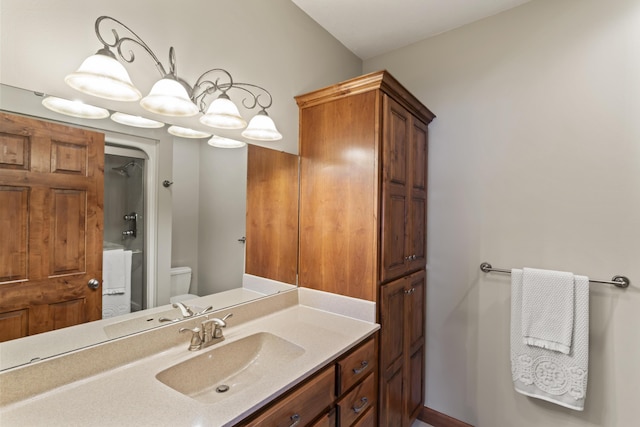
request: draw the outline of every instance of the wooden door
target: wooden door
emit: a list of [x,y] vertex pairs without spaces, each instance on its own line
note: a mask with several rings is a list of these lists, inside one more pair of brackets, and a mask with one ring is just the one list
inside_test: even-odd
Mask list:
[[249,144],[248,153],[247,187],[245,269],[246,273],[291,284],[297,284],[298,228],[298,190],[299,186],[298,157],[292,154],[277,151]]
[[104,145],[103,134],[0,112],[0,342],[61,328],[101,318],[102,288],[93,289],[88,286],[89,279],[97,279],[101,284],[102,268]]

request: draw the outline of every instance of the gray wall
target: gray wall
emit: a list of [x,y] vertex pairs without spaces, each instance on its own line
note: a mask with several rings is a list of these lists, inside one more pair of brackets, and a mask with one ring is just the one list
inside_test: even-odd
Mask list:
[[[430,128],[429,175],[426,406],[481,427],[586,426],[624,427],[638,424],[637,392],[640,375],[640,245],[640,3],[636,0],[535,0],[520,7],[365,62],[364,72],[386,68],[438,115]],[[509,357],[509,276],[480,273],[482,260],[503,268],[526,266],[571,271],[607,281],[615,274],[629,275],[633,284],[626,292],[603,285],[591,284],[591,342],[589,383],[585,411],[581,413],[514,393],[512,386]]]

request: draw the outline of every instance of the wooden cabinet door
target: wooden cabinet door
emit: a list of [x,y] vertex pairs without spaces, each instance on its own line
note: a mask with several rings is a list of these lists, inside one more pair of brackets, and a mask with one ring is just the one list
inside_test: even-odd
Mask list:
[[91,278],[101,282],[102,270],[104,142],[103,134],[0,112],[0,237],[0,341],[7,340],[65,327],[101,318],[102,288],[92,289],[87,285]]
[[380,315],[379,320],[381,325],[379,357],[380,361],[379,391],[380,395],[379,402],[379,420],[382,427],[401,426],[404,412],[405,365],[404,360],[404,353],[406,337],[405,329],[406,303],[407,278],[402,278],[380,287]]
[[408,149],[409,160],[410,183],[407,188],[409,201],[408,226],[408,235],[406,245],[406,252],[408,259],[408,270],[413,271],[425,268],[426,264],[426,244],[427,238],[426,234],[427,208],[427,167],[428,145],[428,126],[416,118],[412,116],[411,127],[410,144]]
[[383,94],[383,155],[382,160],[383,176],[381,218],[381,262],[380,281],[384,282],[404,275],[407,270],[408,258],[406,240],[409,232],[408,228],[409,203],[407,190],[410,184],[409,161],[409,154],[408,150],[412,119],[411,114],[402,106],[387,96]]
[[410,426],[421,410],[424,402],[424,329],[425,320],[424,301],[426,285],[424,270],[381,286],[380,311],[381,330],[380,335],[380,389],[379,410],[381,426],[396,427]]
[[426,275],[424,269],[408,277],[407,296],[405,300],[406,307],[405,328],[406,339],[405,356],[406,372],[405,391],[405,425],[410,426],[420,413],[424,404],[424,400],[425,324],[425,313]]
[[394,100],[384,94],[383,99],[384,120],[383,125],[383,165],[381,251],[381,266],[380,279],[382,283],[402,276],[408,272],[423,269],[426,265],[426,225],[427,203],[427,164],[428,142],[427,126]]

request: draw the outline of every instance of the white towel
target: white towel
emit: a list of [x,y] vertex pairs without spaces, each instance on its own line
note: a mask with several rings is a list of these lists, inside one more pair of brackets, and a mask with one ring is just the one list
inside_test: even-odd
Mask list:
[[124,249],[116,249],[103,251],[103,295],[109,295],[124,294],[126,289],[125,282],[125,266]]
[[522,293],[523,271],[518,269],[512,269],[511,319],[511,353],[512,377],[516,391],[525,395],[549,401],[565,407],[580,411],[584,409],[588,375],[589,321],[589,279],[584,276],[574,276],[575,286],[573,333],[570,353],[566,354],[543,348],[524,344],[522,338]]
[[574,323],[574,274],[567,272],[524,268],[522,283],[522,333],[523,343],[561,352],[569,355],[571,345]]
[[104,319],[132,312],[131,311],[131,277],[132,251],[119,249],[118,250],[103,251],[103,282],[102,315]]

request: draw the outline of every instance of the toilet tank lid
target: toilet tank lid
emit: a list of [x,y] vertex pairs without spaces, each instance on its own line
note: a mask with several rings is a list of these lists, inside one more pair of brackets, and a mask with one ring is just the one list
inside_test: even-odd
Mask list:
[[188,273],[190,274],[192,270],[190,267],[175,267],[170,269],[170,274],[173,275],[183,274]]

